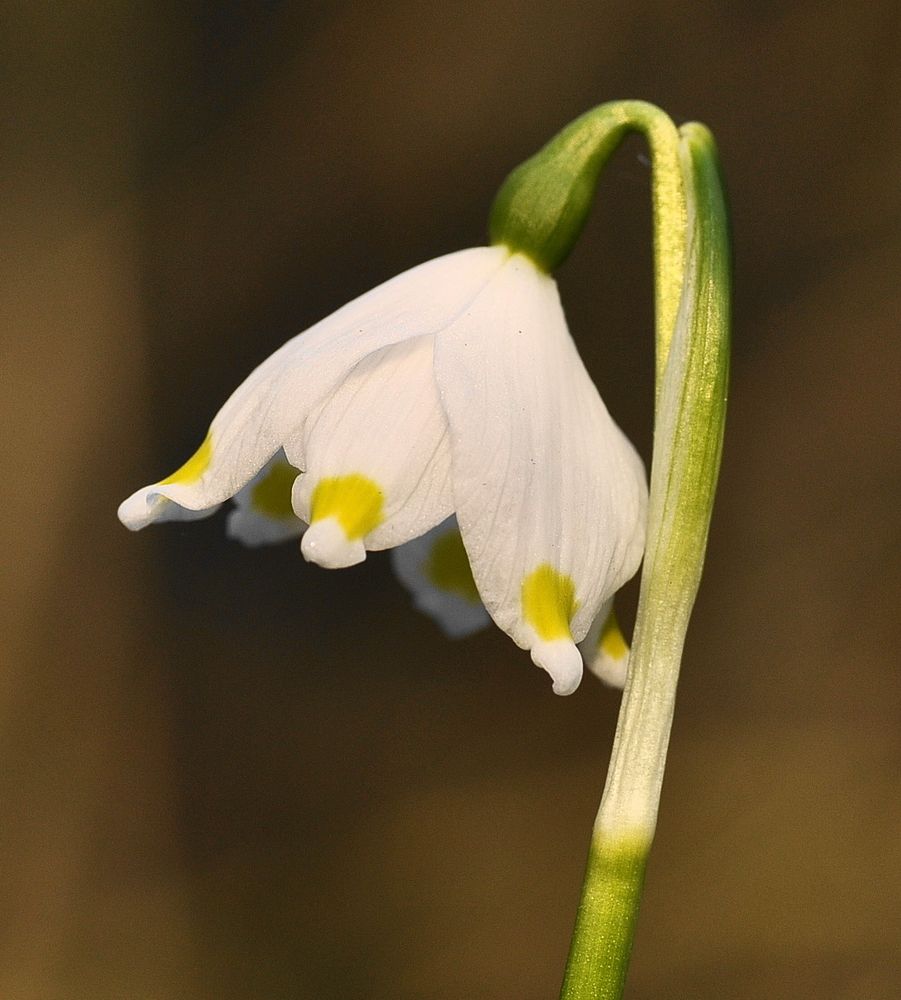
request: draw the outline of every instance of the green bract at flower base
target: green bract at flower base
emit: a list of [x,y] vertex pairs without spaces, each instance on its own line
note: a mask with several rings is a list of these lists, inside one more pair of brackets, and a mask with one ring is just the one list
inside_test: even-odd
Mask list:
[[654,219],[654,260],[657,337],[658,384],[681,297],[684,272],[686,210],[682,176],[678,156],[678,132],[672,120],[656,106],[640,101],[621,101],[602,104],[573,121],[536,154],[513,171],[501,187],[492,206],[489,225],[491,240],[526,254],[541,268],[552,273],[571,252],[586,222],[601,169],[626,135],[640,132],[648,142],[653,163],[652,200]]

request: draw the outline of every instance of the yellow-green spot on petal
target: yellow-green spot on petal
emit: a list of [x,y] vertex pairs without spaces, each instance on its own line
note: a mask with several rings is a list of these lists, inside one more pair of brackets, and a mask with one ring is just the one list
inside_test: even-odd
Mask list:
[[543,641],[571,638],[570,622],[576,610],[574,581],[567,575],[559,573],[550,564],[544,563],[523,579],[521,593],[523,616]]
[[424,568],[425,576],[436,588],[456,595],[472,603],[480,604],[480,598],[460,532],[456,529],[440,536],[433,544]]
[[613,660],[621,660],[629,654],[629,647],[621,631],[615,612],[611,610],[602,628],[598,644],[600,651]]
[[187,485],[197,482],[209,466],[212,458],[212,434],[210,431],[195,453],[178,469],[168,477],[160,481],[159,485]]
[[272,465],[265,476],[251,490],[251,505],[254,510],[273,519],[290,520],[296,517],[292,505],[292,486],[300,471],[286,462],[279,462]]
[[357,473],[340,476],[322,478],[314,489],[311,500],[311,523],[333,516],[342,527],[348,540],[361,539],[379,525],[383,519],[384,496],[378,485],[366,476]]

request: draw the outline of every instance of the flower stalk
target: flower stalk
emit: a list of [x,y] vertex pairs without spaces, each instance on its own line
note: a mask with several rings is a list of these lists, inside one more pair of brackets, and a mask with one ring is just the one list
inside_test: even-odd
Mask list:
[[568,254],[583,227],[601,168],[628,132],[640,132],[651,148],[656,302],[655,429],[648,520],[648,536],[630,664],[606,784],[594,830],[561,1000],[613,1000],[622,996],[648,856],[655,829],[683,645],[701,574],[721,454],[728,373],[730,305],[730,249],[726,206],[713,137],[704,126],[693,123],[678,129],[663,112],[649,104],[629,101],[602,105],[576,120],[508,178],[497,197],[492,215],[492,237],[530,255],[550,271]]
[[654,835],[684,640],[700,580],[721,455],[728,380],[730,305],[730,249],[726,207],[713,138],[704,126],[689,123],[680,130],[679,152],[687,203],[686,260],[682,298],[671,342],[658,340],[658,403],[649,507],[648,539],[627,684],[625,688],[606,785],[594,830],[588,866],[562,992],[562,1000],[597,1000],[622,997],[648,852]]

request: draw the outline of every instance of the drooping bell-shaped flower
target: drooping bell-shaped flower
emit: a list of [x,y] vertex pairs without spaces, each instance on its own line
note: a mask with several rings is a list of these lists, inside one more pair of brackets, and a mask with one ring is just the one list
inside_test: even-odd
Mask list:
[[[493,246],[449,255],[408,272],[356,300],[284,346],[252,373],[220,410],[198,452],[174,474],[135,493],[119,507],[121,521],[136,531],[155,520],[202,518],[232,497],[227,532],[250,546],[300,537],[304,557],[328,568],[353,565],[370,549],[393,548],[394,567],[418,606],[453,636],[465,636],[493,619],[552,676],[557,693],[574,691],[583,672],[579,648],[591,669],[614,686],[626,685],[561,994],[566,999],[622,995],[648,854],[655,828],[684,640],[702,571],[720,461],[727,393],[731,304],[728,214],[713,136],[698,122],[677,127],[660,109],[639,100],[602,104],[575,120],[507,178],[495,201],[490,224]],[[603,162],[630,131],[643,134],[651,151],[655,293],[655,427],[650,500],[641,462],[607,413],[570,340],[551,274],[572,248],[582,228]],[[631,652],[617,626],[611,596],[638,566],[648,536]]]
[[243,382],[214,418],[204,444],[177,472],[132,494],[118,509],[121,522],[135,531],[152,522],[203,517],[233,497],[228,533],[254,545],[300,535],[304,558],[331,569],[362,562],[367,552],[411,543],[455,514],[475,592],[491,618],[553,678],[555,691],[565,695],[579,686],[583,660],[577,646],[615,593],[636,571],[644,549],[647,489],[643,463],[607,411],[574,346],[550,269],[556,261],[527,250],[501,227],[493,245],[465,250],[423,263],[363,295],[282,346]]

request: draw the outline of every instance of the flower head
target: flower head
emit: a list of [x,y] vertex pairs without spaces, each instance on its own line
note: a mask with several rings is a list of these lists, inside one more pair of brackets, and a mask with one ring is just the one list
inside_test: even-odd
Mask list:
[[642,461],[609,415],[569,336],[554,280],[524,255],[500,245],[466,250],[425,263],[372,290],[285,344],[246,379],[215,417],[201,449],[172,475],[133,494],[118,508],[121,521],[135,531],[154,521],[203,517],[234,497],[228,533],[254,544],[300,535],[304,558],[330,569],[362,562],[367,550],[392,548],[421,537],[455,513],[475,590],[492,619],[552,677],[557,693],[571,693],[582,678],[582,660],[577,646],[613,593],[636,572],[643,553],[647,489]]

